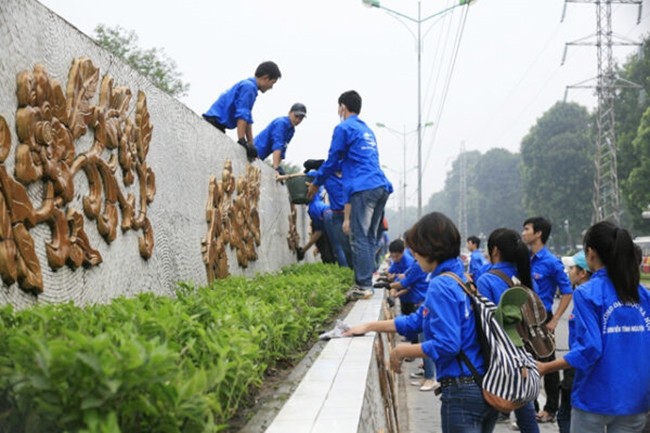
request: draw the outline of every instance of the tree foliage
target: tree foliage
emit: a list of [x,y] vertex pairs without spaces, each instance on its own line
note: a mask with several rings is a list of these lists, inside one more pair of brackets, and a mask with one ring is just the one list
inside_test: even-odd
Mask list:
[[617,96],[615,105],[617,157],[619,182],[626,211],[624,215],[626,223],[630,224],[633,230],[642,234],[650,233],[650,221],[642,219],[641,212],[646,209],[650,202],[647,191],[650,184],[650,174],[648,158],[650,153],[650,142],[647,134],[648,122],[647,117],[650,106],[650,46],[650,37],[646,37],[641,50],[636,54],[630,57],[618,74],[625,80],[639,85],[643,88],[623,87]]
[[[590,135],[591,125],[590,116],[586,109],[578,104],[558,102],[541,117],[522,141],[521,147],[524,206],[527,214],[544,216],[552,222],[556,228],[553,232],[557,245],[573,245],[575,240],[581,239],[581,234],[591,223],[594,168],[592,157],[595,149]],[[565,224],[566,220],[569,228],[568,232],[556,229]]]
[[647,108],[642,118],[635,138],[632,143],[632,149],[636,157],[637,164],[630,172],[625,182],[625,195],[632,220],[639,231],[646,233],[650,228],[650,223],[646,220],[641,219],[642,212],[650,205],[650,108]]
[[110,27],[100,24],[94,30],[94,40],[102,47],[111,52],[151,81],[156,86],[173,97],[179,97],[187,95],[190,86],[181,80],[182,75],[178,70],[175,61],[166,55],[162,48],[152,48],[144,50],[138,47],[138,38],[134,31],[128,31],[119,26]]
[[516,230],[520,228],[525,216],[522,201],[522,193],[520,169],[520,155],[512,153],[504,149],[497,148],[490,150],[484,154],[476,168],[476,179],[474,188],[476,192],[479,233],[482,232],[487,235],[497,228],[502,227],[512,228]]

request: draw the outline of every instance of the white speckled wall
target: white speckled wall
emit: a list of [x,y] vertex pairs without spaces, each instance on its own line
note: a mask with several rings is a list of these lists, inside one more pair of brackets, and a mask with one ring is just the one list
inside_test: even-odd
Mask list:
[[[86,218],[84,226],[91,244],[102,256],[104,262],[97,266],[73,270],[66,266],[54,271],[48,266],[45,244],[51,237],[50,228],[44,223],[29,229],[42,270],[44,291],[39,297],[23,292],[16,283],[8,286],[0,282],[0,304],[11,304],[21,307],[42,303],[73,301],[81,305],[107,301],[118,296],[128,296],[145,291],[171,295],[178,281],[190,281],[205,285],[207,278],[201,252],[201,241],[208,229],[205,213],[210,175],[220,176],[225,160],[232,159],[234,177],[242,176],[247,162],[240,146],[208,124],[199,116],[177,101],[155,88],[145,79],[100,48],[87,36],[34,0],[3,0],[0,4],[0,116],[4,117],[11,132],[11,150],[3,165],[10,175],[14,175],[16,147],[19,143],[15,128],[17,103],[16,76],[21,71],[32,71],[35,65],[43,64],[50,78],[59,81],[65,91],[72,60],[86,56],[99,68],[100,80],[108,73],[117,85],[129,87],[133,95],[130,104],[130,116],[134,119],[136,95],[139,90],[145,92],[153,130],[147,161],[156,176],[156,195],[146,211],[153,228],[155,244],[151,258],[145,261],[139,254],[138,243],[139,232],[118,230],[116,239],[109,244],[99,234],[95,223]],[[261,197],[259,207],[261,226],[261,245],[257,248],[259,259],[244,269],[240,268],[232,251],[228,248],[230,273],[251,276],[257,273],[272,271],[295,262],[295,255],[288,247],[287,239],[290,207],[286,187],[275,183],[273,169],[257,160],[254,165],[262,169]],[[81,197],[87,193],[88,183],[82,172],[74,177],[75,195],[69,206],[82,211]],[[74,143],[76,149],[88,149],[93,139],[93,132],[89,131]],[[27,192],[34,203],[40,203],[43,185],[31,185]],[[298,207],[298,232],[305,237],[304,207]]]

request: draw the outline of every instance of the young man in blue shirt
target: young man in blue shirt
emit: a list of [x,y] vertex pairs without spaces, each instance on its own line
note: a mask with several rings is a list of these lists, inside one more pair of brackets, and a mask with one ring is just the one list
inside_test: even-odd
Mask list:
[[255,76],[241,81],[223,93],[219,97],[203,115],[204,119],[223,132],[227,129],[236,129],[237,135],[237,142],[246,149],[247,157],[251,160],[257,157],[257,152],[254,145],[252,127],[253,122],[252,111],[258,92],[264,93],[272,88],[281,75],[278,65],[271,61],[267,61],[260,64],[255,71]]
[[468,272],[472,279],[476,282],[480,276],[481,272],[481,269],[485,266],[486,262],[482,252],[480,250],[480,239],[476,236],[471,236],[467,238],[466,245],[471,254],[468,268]]
[[350,90],[340,95],[338,113],[342,122],[335,127],[327,159],[321,166],[313,182],[309,187],[308,196],[312,197],[333,173],[341,162],[343,174],[343,180],[350,204],[350,226],[356,286],[352,289],[356,298],[365,298],[372,293],[372,277],[375,267],[375,252],[378,229],[386,202],[393,188],[380,167],[377,145],[374,133],[359,117],[362,101],[360,96],[356,91]]
[[[545,246],[551,231],[551,223],[543,217],[532,217],[523,222],[522,239],[528,246],[531,251],[531,270],[532,278],[536,282],[538,295],[543,302],[547,311],[548,321],[546,325],[550,331],[554,331],[558,324],[560,319],[570,304],[572,296],[571,284],[560,260],[549,251]],[[544,386],[546,394],[546,403],[543,410],[537,414],[537,422],[553,422],[558,409],[559,399],[559,372],[554,372],[544,376]],[[555,313],[551,312],[555,293],[559,288],[560,294],[560,303]],[[550,357],[540,360],[545,362],[555,360],[555,352]]]
[[262,161],[272,154],[272,166],[280,176],[285,174],[280,166],[281,161],[284,160],[287,147],[295,132],[295,127],[300,124],[306,116],[306,108],[304,104],[300,103],[296,103],[292,105],[287,116],[282,116],[275,119],[263,130],[255,137],[254,142],[258,156]]

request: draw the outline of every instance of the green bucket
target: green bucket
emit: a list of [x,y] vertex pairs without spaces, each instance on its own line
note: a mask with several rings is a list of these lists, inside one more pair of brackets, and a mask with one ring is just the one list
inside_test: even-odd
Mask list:
[[307,197],[307,187],[306,182],[313,182],[313,177],[305,175],[301,175],[286,179],[286,184],[288,189],[291,201],[294,204],[307,204],[309,201]]

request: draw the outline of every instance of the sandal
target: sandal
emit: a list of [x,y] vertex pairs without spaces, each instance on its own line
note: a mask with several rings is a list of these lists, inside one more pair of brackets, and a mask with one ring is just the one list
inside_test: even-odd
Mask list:
[[549,413],[545,411],[542,411],[536,415],[536,419],[538,423],[551,423],[555,422],[555,415]]

